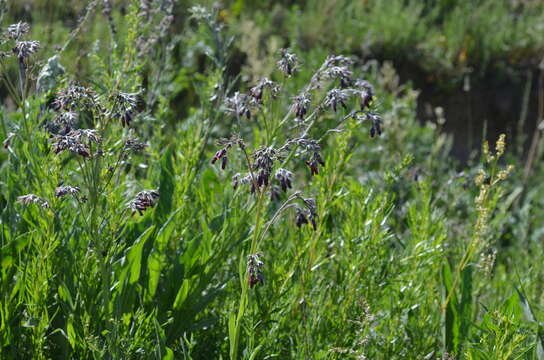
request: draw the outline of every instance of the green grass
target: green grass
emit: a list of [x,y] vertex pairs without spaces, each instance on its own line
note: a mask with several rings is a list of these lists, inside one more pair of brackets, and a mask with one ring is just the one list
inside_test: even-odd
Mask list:
[[[61,13],[48,19],[59,36],[46,41],[44,19],[36,19],[28,38],[42,40],[42,50],[28,59],[28,86],[18,88],[19,61],[14,56],[2,60],[6,104],[0,108],[0,139],[15,134],[0,152],[0,359],[389,359],[543,359],[542,290],[542,169],[538,162],[529,181],[522,182],[523,160],[494,139],[463,169],[448,155],[453,140],[432,123],[420,124],[416,117],[417,91],[400,82],[392,66],[356,60],[353,76],[366,78],[376,89],[372,107],[383,119],[383,136],[369,137],[370,121],[346,116],[361,105],[354,98],[336,112],[315,107],[339,81],[332,80],[313,92],[311,112],[317,109],[308,133],[319,140],[324,164],[313,177],[299,148],[291,148],[280,161],[294,173],[293,189],[281,194],[279,203],[269,199],[269,186],[258,187],[252,196],[246,183],[234,189],[230,179],[250,162],[236,141],[228,151],[229,161],[225,171],[209,163],[220,146],[216,141],[237,134],[243,138],[248,157],[264,146],[279,147],[299,132],[290,113],[292,97],[301,93],[329,54],[326,45],[329,41],[350,52],[350,44],[332,34],[319,46],[305,47],[307,26],[289,30],[289,36],[301,37],[290,46],[302,62],[299,71],[287,79],[275,67],[282,38],[272,34],[267,49],[252,48],[252,43],[228,40],[244,26],[266,32],[257,8],[253,22],[243,18],[250,12],[238,0],[223,11],[180,17],[161,36],[161,24],[169,13],[167,5],[146,22],[136,1],[126,5],[127,16],[114,12],[116,36],[98,7],[83,29],[58,56],[65,69],[51,89],[37,93],[34,83],[39,70],[53,52],[52,44],[70,40]],[[383,29],[381,43],[403,52],[424,36],[427,22],[414,23],[429,7],[413,7],[409,13],[399,1],[387,8],[364,1],[361,5],[338,5],[334,11],[370,11],[368,24],[343,23],[344,27],[367,26]],[[53,150],[57,138],[49,126],[58,116],[52,102],[75,80],[95,92],[92,100],[79,100],[64,106],[78,114],[77,128],[96,130],[102,142],[86,144],[91,157]],[[236,91],[247,93],[260,76],[268,76],[283,87],[275,101],[265,92],[263,106],[248,119],[225,112],[224,100]],[[296,212],[289,205],[307,206],[295,192],[316,199],[316,230],[310,225],[296,227]],[[159,190],[159,198],[140,213],[128,208],[140,190]],[[247,255],[260,254],[264,281],[250,287]],[[304,23],[319,4],[311,2],[303,9],[289,9],[286,15]],[[491,50],[499,47],[501,34],[490,34],[485,21],[476,20]],[[432,13],[448,28],[456,18],[439,12],[449,2],[441,1]],[[78,186],[78,196],[56,197],[57,186]],[[127,151],[126,140],[145,142],[144,151]],[[120,94],[138,94],[135,108],[120,101]],[[32,193],[44,200],[24,205],[17,197]],[[240,64],[236,51],[245,47],[254,51]],[[316,28],[340,27],[341,23],[316,20]],[[396,24],[385,23],[384,12],[403,17]],[[17,13],[15,5],[3,20],[3,29]],[[401,29],[410,29],[403,38],[393,36]],[[9,52],[13,44],[5,41],[2,50]],[[133,121],[122,126],[126,111]]]

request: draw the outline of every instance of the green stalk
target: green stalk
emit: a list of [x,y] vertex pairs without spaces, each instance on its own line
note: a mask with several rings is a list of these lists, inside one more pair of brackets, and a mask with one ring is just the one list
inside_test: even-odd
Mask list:
[[[240,265],[240,278],[242,289],[237,316],[231,319],[234,323],[234,331],[231,335],[230,348],[230,359],[234,360],[238,359],[238,353],[241,323],[249,300],[248,293],[248,283],[246,279],[246,271],[244,267]],[[265,189],[261,190],[257,187],[256,190],[258,193],[257,205],[255,217],[255,226],[251,244],[249,254],[253,254],[256,252],[258,243],[263,209]],[[231,327],[230,320],[229,322],[229,328]],[[244,258],[242,255],[241,262]]]

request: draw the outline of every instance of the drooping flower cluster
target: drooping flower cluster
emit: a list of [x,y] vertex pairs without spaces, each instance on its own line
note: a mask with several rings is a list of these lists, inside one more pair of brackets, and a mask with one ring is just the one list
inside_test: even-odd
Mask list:
[[18,23],[7,26],[6,33],[7,38],[14,40],[18,40],[21,38],[30,31],[30,26],[25,22],[18,22]]
[[96,93],[90,88],[73,83],[66,87],[59,90],[52,105],[55,110],[60,112],[64,111],[73,112],[81,110],[93,110],[99,108],[99,102]]
[[267,148],[262,148],[256,151],[253,155],[254,160],[253,165],[253,169],[256,173],[256,185],[259,187],[265,187],[269,185],[269,181],[272,171],[274,162],[277,158],[276,150],[271,147],[265,147]]
[[[18,22],[18,23],[10,25],[7,27],[2,37],[2,44],[6,41],[13,41],[14,45],[10,51],[16,56],[23,68],[26,68],[26,64],[25,60],[29,57],[37,52],[40,48],[40,42],[32,40],[21,40],[30,30],[28,23],[22,22]],[[3,57],[7,57],[11,55],[8,53],[3,53]]]
[[[30,62],[30,58],[33,54],[37,53],[41,46],[39,41],[29,40],[23,40],[23,37],[29,32],[30,28],[28,24],[20,21],[19,23],[10,25],[3,33],[0,33],[0,45],[5,45],[5,51],[0,51],[0,60],[2,63],[6,59],[16,57],[18,65],[18,85],[16,89],[12,84],[7,89],[13,99],[21,106],[20,99],[26,96],[29,84],[31,84],[28,70]],[[11,82],[7,76],[5,82]],[[5,72],[6,68],[1,71]]]
[[382,136],[382,131],[381,126],[382,122],[381,117],[377,114],[372,112],[368,112],[367,115],[369,119],[370,119],[372,123],[370,131],[370,136],[373,137],[377,134],[378,136]]
[[306,163],[310,169],[311,171],[311,175],[318,175],[319,173],[319,165],[324,166],[325,166],[325,162],[324,161],[320,155],[319,152],[315,151],[311,156],[309,161],[306,161]]
[[295,220],[297,227],[301,227],[302,225],[311,223],[314,230],[317,230],[317,220],[318,216],[316,206],[315,199],[309,198],[301,198],[304,207],[296,206],[296,213]]
[[280,49],[280,59],[277,64],[280,71],[281,71],[288,77],[292,76],[295,71],[298,71],[299,63],[298,57],[295,54],[291,53],[286,49]]
[[347,90],[337,89],[332,89],[327,93],[324,104],[325,104],[325,106],[332,108],[336,113],[337,107],[340,103],[344,109],[347,109],[346,101],[347,101],[350,95],[348,91]]
[[250,111],[251,103],[251,97],[245,94],[242,94],[236,91],[233,96],[225,99],[225,104],[227,112],[232,113],[239,117],[245,117],[249,120],[251,117],[251,109]]
[[275,176],[276,180],[280,183],[281,188],[285,193],[287,190],[292,188],[292,183],[293,173],[283,168],[280,168],[276,171]]
[[64,111],[56,114],[52,121],[46,123],[45,128],[52,134],[56,134],[65,135],[77,127],[77,123],[79,118],[79,113],[74,111]]
[[97,134],[96,130],[88,129],[71,130],[68,134],[55,136],[52,140],[52,148],[55,153],[58,154],[66,150],[68,150],[75,154],[88,158],[92,156],[90,145],[91,143],[98,144],[101,142],[101,138]]
[[45,124],[45,128],[52,134],[57,135],[67,135],[72,131],[77,129],[79,119],[82,112],[87,112],[101,114],[102,110],[96,94],[92,89],[76,84],[72,84],[61,89],[57,92],[54,100],[51,105],[52,109],[56,111],[56,115],[49,121]]
[[160,195],[158,190],[143,190],[137,194],[135,198],[130,202],[128,207],[132,212],[133,216],[137,211],[141,216],[145,210],[156,205]]
[[133,93],[117,92],[111,96],[112,107],[105,112],[106,116],[110,118],[117,119],[120,121],[123,127],[130,125],[135,114],[138,101],[138,93]]
[[28,195],[24,195],[17,197],[17,202],[25,205],[32,204],[36,204],[40,206],[45,209],[45,208],[49,208],[49,202],[46,200],[34,194],[26,194]]
[[363,111],[369,108],[373,100],[374,96],[374,91],[372,86],[368,81],[364,80],[358,80],[355,82],[355,86],[359,91],[360,103],[362,112]]
[[[264,119],[264,131],[273,138],[267,138],[268,145],[259,144],[258,150],[248,151],[241,139],[242,134],[236,134],[238,141],[223,141],[211,160],[212,164],[220,161],[223,171],[227,166],[231,149],[236,143],[243,152],[242,158],[247,168],[245,172],[232,175],[232,185],[236,189],[242,184],[250,185],[250,192],[261,195],[265,192],[269,192],[271,201],[280,201],[282,192],[286,193],[293,188],[293,172],[287,170],[287,163],[293,159],[301,159],[308,166],[311,177],[319,175],[325,165],[325,161],[321,154],[320,140],[312,138],[313,128],[323,113],[329,110],[336,112],[340,107],[347,110],[351,104],[351,99],[358,99],[361,108],[353,110],[343,120],[352,117],[358,120],[371,122],[370,133],[372,137],[382,134],[382,120],[375,111],[373,87],[366,80],[354,78],[354,73],[350,68],[354,61],[350,58],[342,56],[329,56],[314,74],[306,87],[301,90],[297,96],[292,97],[292,103],[286,116],[280,121]],[[242,118],[251,119],[255,112],[261,111],[265,90],[270,90],[270,100],[274,101],[280,88],[272,81],[267,78],[263,78],[245,94],[236,92],[223,103],[225,111],[236,116],[239,125]],[[303,207],[298,207],[295,219],[297,225],[310,224],[317,229],[317,211],[314,199],[302,198],[296,191],[287,198],[288,203],[296,198],[302,199]],[[296,56],[286,49],[282,49],[277,64],[279,70],[287,77],[293,76],[300,65]],[[290,128],[300,132],[293,137],[287,139],[283,145],[277,146],[277,134],[294,115],[294,120]],[[312,100],[316,92],[322,100],[313,104]],[[342,119],[335,131],[341,131]],[[243,127],[239,126],[237,130],[242,131]],[[272,128],[265,122],[270,121]],[[271,112],[264,112],[266,116]]]
[[261,78],[255,86],[250,89],[249,93],[255,103],[260,104],[262,103],[262,99],[264,91],[267,87],[270,91],[270,96],[275,97],[279,91],[279,87],[276,83],[272,81],[267,78]]
[[57,198],[61,198],[69,195],[77,199],[80,193],[80,189],[79,187],[67,186],[59,186],[56,188],[55,195]]
[[330,56],[326,59],[325,64],[324,77],[328,79],[339,79],[340,84],[340,88],[344,89],[350,87],[352,83],[353,72],[347,67],[353,64],[353,60],[344,56],[338,55],[340,56]]
[[13,49],[14,54],[18,57],[17,58],[21,61],[35,53],[40,49],[40,43],[37,41],[17,41],[15,46]]
[[319,166],[325,166],[325,163],[323,159],[320,154],[321,148],[318,141],[312,139],[300,138],[296,138],[288,141],[279,151],[280,152],[291,150],[293,146],[297,146],[297,155],[300,157],[305,157],[308,159],[304,162],[310,169],[311,176],[319,174]]
[[251,289],[256,285],[264,283],[264,279],[263,270],[264,263],[261,259],[262,255],[260,254],[251,254],[247,256],[247,266],[248,282]]
[[292,109],[294,110],[296,119],[300,121],[304,120],[304,118],[308,111],[309,107],[311,103],[311,96],[310,94],[305,92],[293,98],[293,102]]
[[229,147],[230,149],[230,144],[217,151],[213,158],[212,157],[211,163],[214,164],[219,160],[221,160],[221,170],[225,170],[226,167],[228,162],[228,158],[227,154]]
[[134,138],[130,138],[125,141],[125,142],[123,150],[126,152],[130,151],[133,152],[140,152],[144,150],[147,146],[147,144],[142,142],[138,141],[139,140]]

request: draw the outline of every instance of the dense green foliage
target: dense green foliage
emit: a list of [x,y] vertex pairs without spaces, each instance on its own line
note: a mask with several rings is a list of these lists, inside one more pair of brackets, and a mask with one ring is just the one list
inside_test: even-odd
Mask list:
[[[11,4],[7,13],[2,12],[1,63],[3,100],[0,131],[5,146],[0,152],[0,359],[544,359],[542,331],[543,237],[542,145],[526,174],[523,155],[509,150],[509,138],[494,139],[462,169],[449,155],[452,139],[440,131],[441,122],[421,124],[416,118],[417,90],[400,82],[392,65],[358,57],[360,43],[349,35],[374,29],[379,36],[368,41],[371,49],[412,56],[423,68],[456,77],[459,62],[491,63],[491,59],[531,59],[543,48],[534,28],[544,17],[538,4],[492,6],[492,1],[398,1],[326,2],[330,12],[322,10],[323,2],[310,1],[303,6],[257,5],[236,1],[223,8],[184,7],[169,1],[75,1],[65,8],[58,1],[35,1],[27,13],[23,1]],[[346,81],[347,76],[371,83],[374,94],[362,105],[366,83]],[[275,81],[259,95],[253,87],[265,76]],[[260,165],[263,150],[270,151],[271,165]],[[312,95],[305,111],[297,95]],[[334,49],[352,57],[330,59]],[[499,21],[509,23],[494,32],[488,30]],[[357,21],[363,12],[370,21]]]

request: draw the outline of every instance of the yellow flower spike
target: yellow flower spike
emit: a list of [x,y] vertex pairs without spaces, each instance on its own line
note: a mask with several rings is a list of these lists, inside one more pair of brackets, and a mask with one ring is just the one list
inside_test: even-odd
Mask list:
[[504,153],[506,144],[505,140],[506,136],[505,134],[501,134],[499,137],[499,138],[496,143],[496,154],[497,158],[501,157]]
[[483,183],[485,179],[486,175],[485,171],[482,169],[480,169],[479,168],[477,177],[475,178],[475,182],[477,186],[481,186]]

